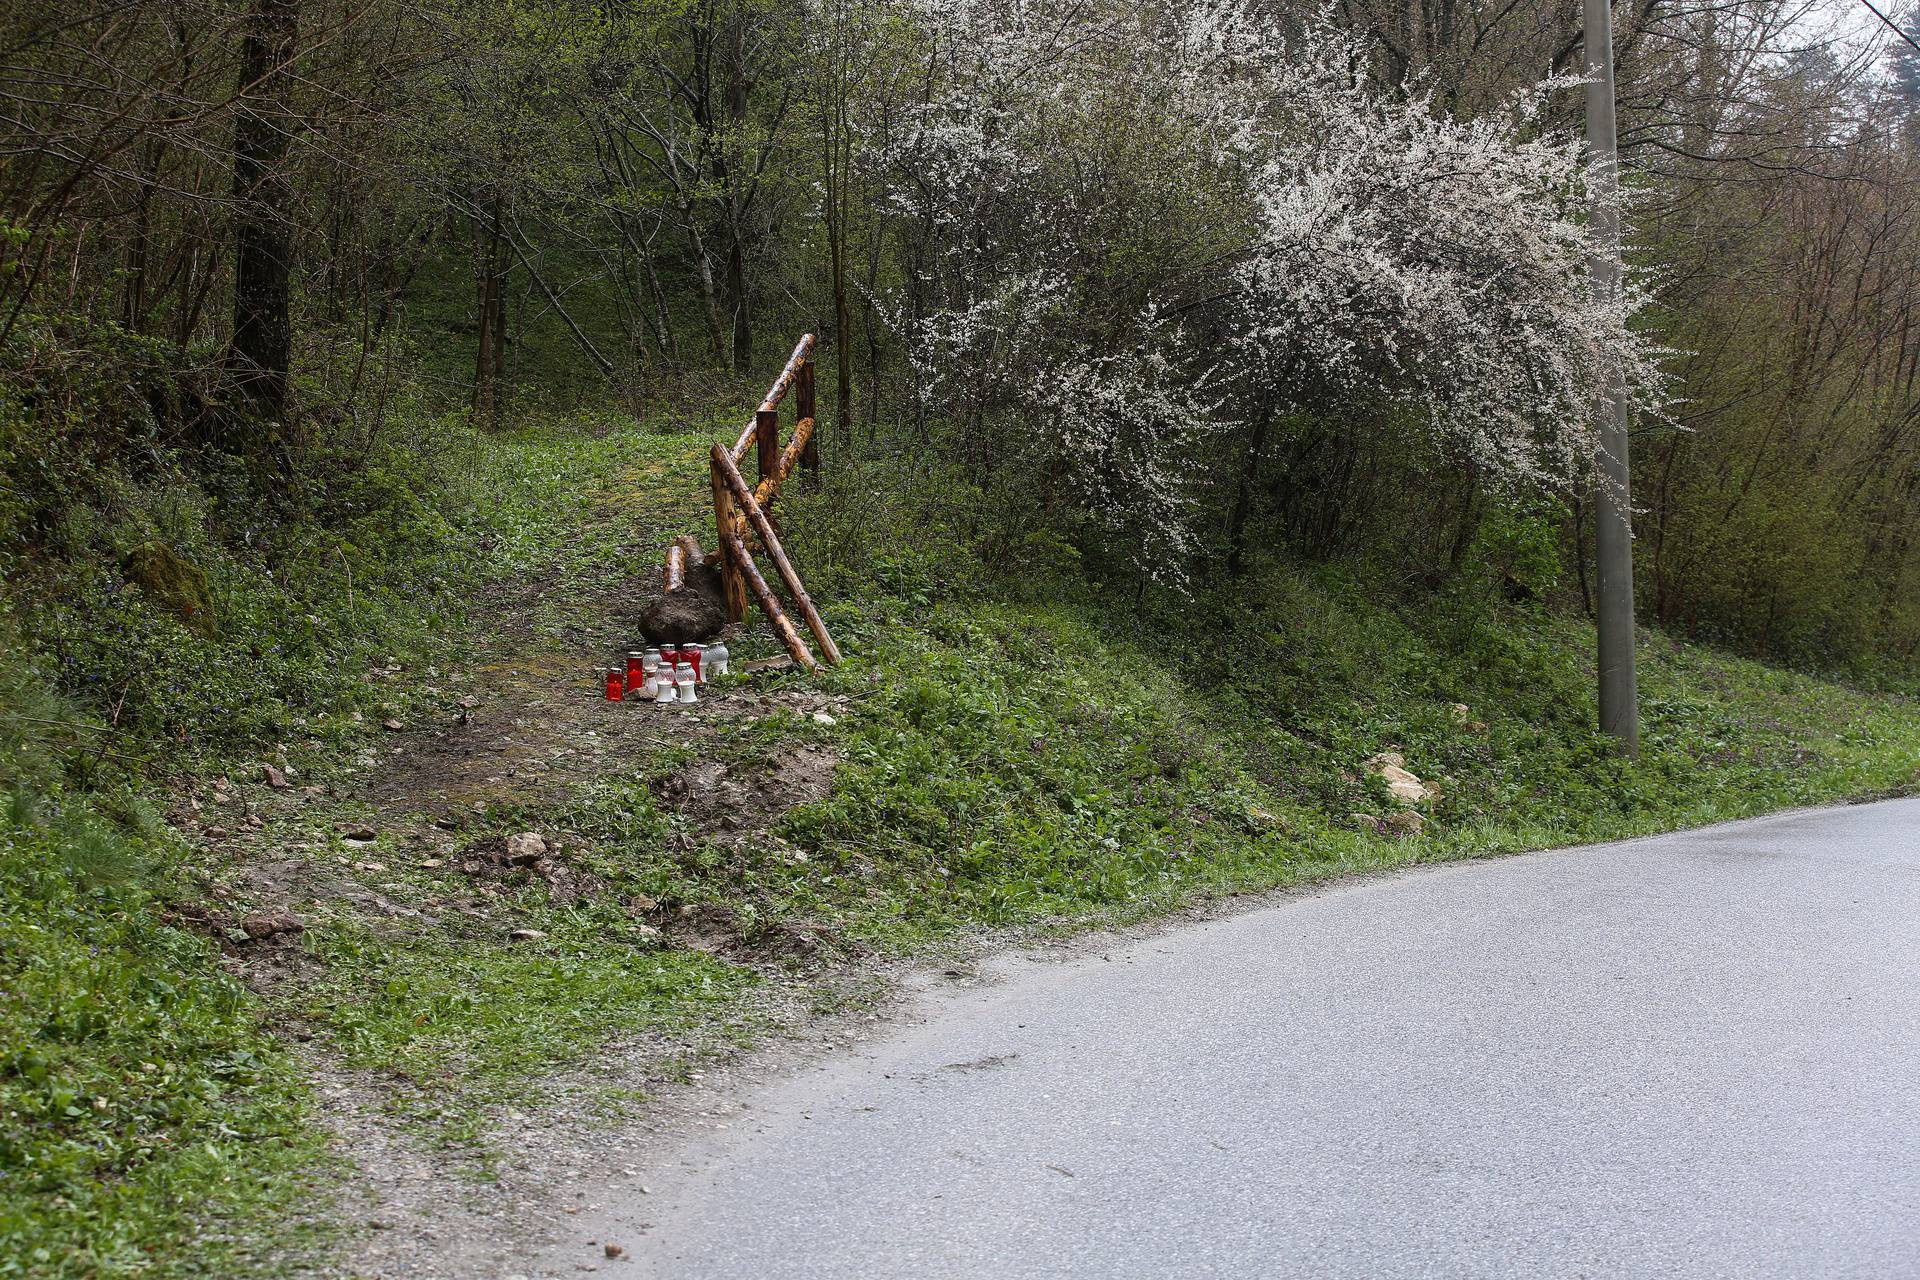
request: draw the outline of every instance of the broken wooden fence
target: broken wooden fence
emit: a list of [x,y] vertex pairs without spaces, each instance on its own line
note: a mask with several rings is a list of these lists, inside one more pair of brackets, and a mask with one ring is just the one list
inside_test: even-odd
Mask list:
[[[710,466],[718,550],[704,557],[696,539],[683,535],[667,551],[663,585],[670,592],[682,585],[688,564],[717,563],[721,574],[728,622],[738,622],[744,617],[750,593],[797,663],[811,671],[819,665],[752,557],[756,549],[763,552],[829,665],[841,661],[838,649],[779,540],[779,529],[770,512],[784,483],[798,466],[817,470],[815,399],[814,335],[801,337],[786,365],[732,448],[716,442],[711,449]],[[780,407],[790,394],[794,405],[794,430],[784,449],[780,442]],[[749,488],[738,467],[751,447],[756,451],[757,484]]]

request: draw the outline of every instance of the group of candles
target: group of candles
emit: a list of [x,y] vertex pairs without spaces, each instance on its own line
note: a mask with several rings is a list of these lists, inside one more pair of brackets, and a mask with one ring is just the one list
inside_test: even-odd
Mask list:
[[659,648],[627,652],[624,667],[610,667],[605,674],[605,698],[609,701],[639,699],[662,703],[692,704],[698,701],[697,686],[706,683],[709,677],[727,674],[730,654],[724,642],[717,641],[712,644],[663,645]]

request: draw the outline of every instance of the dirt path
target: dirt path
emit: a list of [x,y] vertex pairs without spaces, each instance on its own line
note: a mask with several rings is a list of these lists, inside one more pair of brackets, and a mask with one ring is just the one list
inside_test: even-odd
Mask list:
[[[368,684],[412,696],[384,729],[310,779],[281,756],[182,791],[171,819],[198,849],[207,891],[175,914],[221,943],[225,965],[265,997],[314,1078],[320,1122],[334,1132],[344,1174],[336,1209],[315,1211],[343,1228],[336,1256],[298,1269],[328,1277],[485,1276],[531,1221],[560,1213],[577,1178],[630,1166],[635,1138],[698,1105],[704,1078],[749,1041],[791,1029],[813,1044],[823,1008],[864,1007],[882,987],[845,955],[815,960],[811,938],[739,930],[725,912],[687,911],[632,897],[625,907],[657,948],[711,953],[756,974],[755,994],[713,1025],[636,1036],[611,1027],[591,1067],[533,1074],[520,1101],[485,1105],[457,1141],[422,1118],[423,1082],[348,1066],[326,1028],[300,1015],[301,994],[329,976],[304,931],[346,919],[373,939],[511,946],[514,895],[544,879],[544,898],[557,904],[607,890],[572,858],[580,843],[559,817],[581,788],[606,779],[646,776],[679,825],[720,843],[764,840],[786,808],[826,794],[836,761],[831,749],[813,746],[784,754],[773,780],[721,760],[728,735],[778,711],[805,715],[835,705],[827,695],[784,678],[778,662],[687,709],[605,702],[598,673],[639,639],[634,624],[668,540],[699,525],[691,466],[639,469],[610,485],[579,538],[605,552],[559,556],[552,570],[496,583],[471,604],[472,659],[450,670],[385,661],[363,674]],[[527,859],[510,850],[501,822],[542,835],[546,855]],[[652,763],[665,755],[684,763],[660,777]]]

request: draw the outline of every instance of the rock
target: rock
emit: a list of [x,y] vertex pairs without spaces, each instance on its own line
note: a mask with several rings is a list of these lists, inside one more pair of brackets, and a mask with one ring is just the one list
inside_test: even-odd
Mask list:
[[794,661],[790,656],[780,655],[743,664],[740,668],[742,672],[752,674],[756,673],[785,671],[794,667]]
[[404,725],[400,720],[393,718],[389,718],[383,721],[383,727],[390,732],[399,732],[404,729]]
[[724,593],[718,568],[695,564],[686,569],[683,587],[669,593],[663,593],[646,606],[638,620],[640,630],[649,642],[655,644],[705,641],[718,635],[726,622]]
[[1384,825],[1389,832],[1399,835],[1418,835],[1424,830],[1425,820],[1420,814],[1411,810],[1403,810],[1393,813],[1384,819]]
[[123,571],[147,596],[179,618],[188,629],[203,637],[212,638],[218,631],[205,575],[199,568],[164,542],[149,541],[133,549],[123,560]]
[[303,922],[289,912],[252,914],[242,920],[241,927],[250,938],[258,940],[281,934],[303,932]]
[[353,863],[354,869],[362,873],[373,874],[383,873],[388,869],[385,863],[368,861]]
[[603,1246],[604,1255],[611,1260],[623,1257],[626,1251],[620,1244],[609,1242]]
[[1389,791],[1397,801],[1405,805],[1415,805],[1428,798],[1425,786],[1419,778],[1404,767],[1404,758],[1399,752],[1381,752],[1367,761],[1367,769],[1385,782]]
[[288,789],[292,786],[284,771],[273,765],[269,764],[263,767],[262,780],[268,787],[278,790]]
[[548,937],[546,933],[537,929],[525,928],[520,928],[511,931],[508,935],[508,941],[520,943],[541,941]]
[[530,865],[540,860],[548,852],[548,845],[544,837],[534,832],[525,832],[507,837],[505,848],[505,860],[512,865]]
[[344,828],[342,832],[343,838],[349,841],[361,843],[369,843],[375,841],[378,837],[378,832],[371,826],[364,824],[352,824]]
[[1376,832],[1380,830],[1380,819],[1375,815],[1364,812],[1353,812],[1348,815],[1349,821],[1361,829]]
[[1450,715],[1454,724],[1464,726],[1468,725],[1470,721],[1470,709],[1466,703],[1454,703],[1449,706]]
[[823,711],[814,711],[811,717],[815,723],[825,726],[831,726],[837,723],[835,717],[828,713]]

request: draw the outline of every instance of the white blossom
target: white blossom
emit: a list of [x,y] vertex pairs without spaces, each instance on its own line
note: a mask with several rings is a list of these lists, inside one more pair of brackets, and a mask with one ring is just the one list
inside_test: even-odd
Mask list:
[[[1087,512],[1152,570],[1193,552],[1195,442],[1237,424],[1259,401],[1311,412],[1362,410],[1411,424],[1496,483],[1561,486],[1593,477],[1595,405],[1615,375],[1644,409],[1658,409],[1663,389],[1659,350],[1633,329],[1642,286],[1608,299],[1591,286],[1586,159],[1576,139],[1538,134],[1540,102],[1569,82],[1548,82],[1489,119],[1452,119],[1423,91],[1389,93],[1368,82],[1363,48],[1322,18],[1292,29],[1244,0],[1128,4],[1113,0],[926,0],[914,10],[930,44],[934,91],[870,161],[886,173],[889,209],[922,245],[925,271],[889,301],[928,401],[975,428],[1014,433],[1031,465],[1067,469]],[[1160,540],[1158,555],[1125,541],[1139,534]]]

